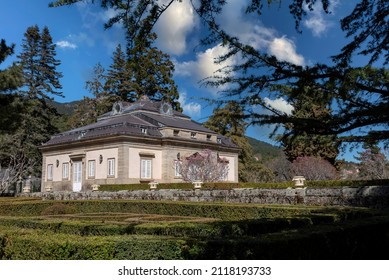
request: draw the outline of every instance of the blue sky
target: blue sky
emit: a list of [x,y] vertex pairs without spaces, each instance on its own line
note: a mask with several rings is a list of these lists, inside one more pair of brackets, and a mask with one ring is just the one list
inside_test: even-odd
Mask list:
[[[93,67],[99,62],[107,69],[111,63],[112,54],[118,43],[125,45],[123,32],[120,25],[104,31],[103,24],[116,12],[112,10],[103,10],[96,5],[86,3],[56,8],[48,8],[49,0],[2,0],[0,14],[0,38],[4,38],[8,43],[16,43],[15,54],[20,53],[23,35],[28,27],[36,24],[41,28],[47,26],[57,46],[57,58],[62,62],[58,69],[64,76],[61,81],[65,98],[56,98],[60,103],[81,99],[89,94],[85,87],[85,83],[91,76]],[[281,8],[277,4],[263,8],[263,16],[254,18],[243,14],[244,5],[248,1],[236,0],[227,5],[225,11],[221,16],[224,28],[232,34],[260,49],[281,59],[303,65],[313,64],[317,62],[328,62],[330,56],[336,54],[346,42],[344,35],[340,30],[339,19],[350,13],[356,1],[352,0],[345,1],[333,0],[331,7],[332,13],[328,15],[317,9],[309,14],[301,23],[302,34],[298,33],[294,27],[294,21],[287,9],[288,1],[281,1]],[[213,64],[213,59],[225,51],[221,45],[198,47],[198,41],[201,37],[202,27],[188,0],[184,0],[173,4],[161,18],[156,27],[159,38],[157,44],[159,48],[170,55],[176,69],[174,78],[178,86],[184,111],[195,120],[203,122],[211,114],[212,108],[202,101],[203,97],[218,97],[217,90],[203,87],[198,81],[213,74],[220,66]],[[248,136],[269,142],[268,135],[272,129],[265,127],[249,127]],[[291,107],[285,100],[268,98],[268,103],[279,109],[290,111]],[[2,68],[16,59],[15,55],[3,63]],[[352,159],[351,154],[343,155],[346,159]],[[232,59],[228,63],[235,63]]]

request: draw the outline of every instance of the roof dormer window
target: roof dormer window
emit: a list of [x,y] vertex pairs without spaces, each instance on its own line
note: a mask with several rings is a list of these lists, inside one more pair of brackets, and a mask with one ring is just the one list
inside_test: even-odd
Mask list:
[[160,109],[160,113],[166,115],[173,115],[173,110],[171,104],[167,103],[168,102],[163,102],[161,105]]
[[122,111],[122,103],[120,102],[116,102],[113,104],[112,111],[113,115],[120,114]]

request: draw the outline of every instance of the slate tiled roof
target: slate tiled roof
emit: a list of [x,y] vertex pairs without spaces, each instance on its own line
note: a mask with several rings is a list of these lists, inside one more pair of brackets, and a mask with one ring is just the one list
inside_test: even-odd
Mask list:
[[166,116],[154,114],[146,113],[141,113],[136,115],[142,119],[147,120],[151,123],[153,123],[161,127],[169,127],[183,129],[192,130],[194,131],[207,133],[216,134],[215,132],[205,127],[200,124],[189,119],[178,118],[170,116]]
[[[165,127],[176,129],[185,129],[190,131],[206,133],[215,135],[215,132],[204,127],[200,124],[191,120],[188,116],[176,111],[172,111],[168,114],[161,114],[160,109],[163,102],[154,102],[147,99],[143,99],[134,103],[119,102],[119,110],[115,109],[116,103],[113,107],[113,110],[99,117],[97,122],[78,128],[55,135],[46,143],[42,147],[59,144],[74,143],[82,141],[102,138],[110,136],[117,136],[122,135],[146,137],[155,139],[164,138],[160,130]],[[237,147],[229,138],[218,136],[222,140],[218,143],[222,146],[235,148]],[[188,141],[196,141],[194,140],[188,139]]]

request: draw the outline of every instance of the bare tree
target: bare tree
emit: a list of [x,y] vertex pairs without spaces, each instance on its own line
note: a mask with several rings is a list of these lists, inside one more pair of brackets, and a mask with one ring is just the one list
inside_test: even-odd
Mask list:
[[282,155],[282,156],[274,158],[269,163],[268,161],[267,166],[271,171],[272,169],[275,178],[274,178],[277,182],[288,181],[292,180],[291,167],[291,162],[287,159],[285,155]]
[[359,157],[360,163],[359,169],[361,178],[369,180],[374,179],[389,179],[389,163],[384,154],[380,152],[373,149],[366,149],[365,151],[361,152]]
[[15,184],[20,180],[27,176],[30,170],[31,171],[34,166],[33,160],[27,158],[26,156],[21,153],[18,154],[12,155],[8,158],[7,166],[2,166],[0,162],[0,194],[4,193],[9,191],[9,188]]
[[197,181],[208,182],[213,182],[224,181],[227,179],[228,171],[228,160],[224,158],[220,158],[218,154],[213,152],[210,150],[204,150],[183,158],[180,162],[180,167],[179,172],[183,180],[189,182]]
[[299,157],[292,162],[291,171],[294,176],[299,175],[304,176],[308,180],[332,180],[337,179],[338,175],[337,176],[337,171],[335,167],[327,161],[321,158],[315,157]]

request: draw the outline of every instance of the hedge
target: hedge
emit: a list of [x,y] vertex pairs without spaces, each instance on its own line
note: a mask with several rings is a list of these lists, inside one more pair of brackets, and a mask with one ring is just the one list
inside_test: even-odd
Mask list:
[[53,220],[44,220],[20,218],[4,218],[0,219],[0,225],[25,229],[32,229],[43,230],[55,233],[72,234],[82,236],[97,236],[126,235],[130,234],[137,235],[156,235],[180,237],[199,237],[203,238],[218,237],[256,236],[260,234],[300,228],[315,225],[326,223],[334,223],[340,220],[336,214],[322,214],[320,215],[313,215],[310,217],[290,217],[269,219],[231,221],[195,222],[168,222],[150,223],[132,222],[125,224],[119,224],[107,222],[76,221],[68,220],[64,217]]
[[[305,181],[305,187],[326,188],[349,187],[377,186],[375,185],[385,186],[389,186],[389,179],[384,179],[380,180],[331,180],[309,181]],[[203,184],[202,189],[221,189],[244,188],[283,188],[294,187],[293,182],[265,183],[207,183],[207,182]],[[148,190],[150,185],[143,183],[141,184],[121,184],[101,185],[100,188],[101,191],[109,191],[132,190]],[[193,189],[193,183],[161,183],[157,185],[159,189]]]
[[122,236],[82,236],[43,231],[0,226],[0,259],[107,259],[224,259],[346,259],[389,259],[389,241],[387,237],[389,233],[389,217],[376,217],[371,219],[347,222],[339,226],[322,225],[315,227],[289,230],[281,232],[262,234],[258,237],[251,237],[221,238],[217,237],[205,238],[171,238],[159,236],[126,235]]
[[[0,215],[17,216],[35,216],[51,214],[86,213],[96,213],[100,212],[152,214],[180,216],[188,216],[214,218],[225,220],[236,220],[266,218],[287,217],[298,215],[308,215],[312,213],[331,211],[342,208],[333,207],[307,206],[264,205],[246,204],[218,203],[185,202],[155,201],[111,200],[90,200],[86,201],[47,201],[4,203],[0,204]],[[370,211],[363,208],[354,211]]]
[[0,227],[0,259],[22,260],[26,259],[43,260],[47,259],[60,260],[86,260],[91,259],[95,260],[132,259],[181,259],[182,247],[184,242],[178,239],[148,236],[87,236],[81,237],[77,235],[65,234],[53,234],[49,232],[41,230],[24,230]]

